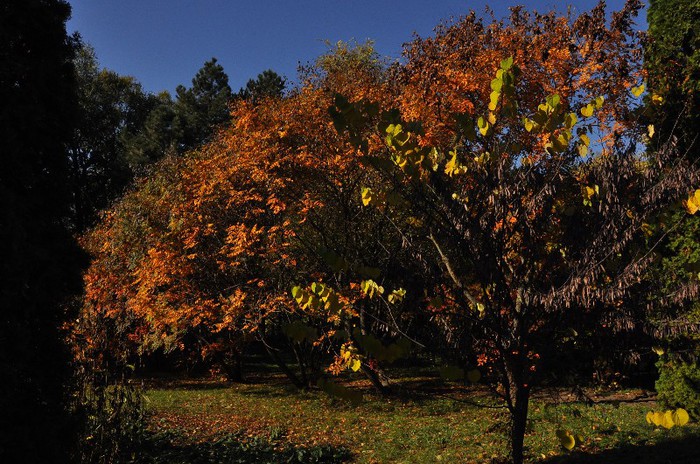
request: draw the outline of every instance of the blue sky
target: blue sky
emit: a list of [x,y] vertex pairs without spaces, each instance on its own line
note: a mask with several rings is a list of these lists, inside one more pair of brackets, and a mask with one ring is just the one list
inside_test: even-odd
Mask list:
[[[206,60],[216,56],[227,73],[234,92],[249,79],[266,69],[272,69],[294,82],[298,64],[309,62],[328,49],[323,41],[374,40],[378,53],[391,58],[399,58],[403,43],[410,41],[414,32],[422,36],[429,36],[440,20],[463,15],[473,9],[478,13],[484,13],[485,3],[456,0],[256,0],[69,0],[73,9],[72,19],[68,23],[69,32],[78,31],[95,49],[101,65],[122,74],[136,77],[149,92],[172,91],[179,84],[190,85],[193,76]],[[575,12],[587,11],[596,3],[590,0],[578,0],[567,3],[539,0],[524,3],[527,8],[544,12],[554,8],[564,13],[569,3]],[[499,18],[518,0],[504,1],[496,0],[488,3]],[[617,10],[624,4],[624,0],[608,0],[608,10]],[[638,21],[638,28],[647,28],[643,14]]]

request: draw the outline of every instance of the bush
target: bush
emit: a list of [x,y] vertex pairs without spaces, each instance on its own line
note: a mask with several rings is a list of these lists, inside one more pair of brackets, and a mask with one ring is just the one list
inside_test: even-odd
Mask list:
[[700,419],[700,366],[697,362],[690,362],[671,360],[662,357],[657,364],[660,375],[656,383],[656,387],[659,402],[665,407],[670,408],[674,408],[681,407],[687,410],[693,418]]
[[74,410],[83,420],[84,429],[76,450],[75,462],[109,464],[124,462],[142,447],[146,436],[145,408],[143,402],[143,389],[139,386],[122,381],[102,384],[87,382],[83,385],[75,400]]

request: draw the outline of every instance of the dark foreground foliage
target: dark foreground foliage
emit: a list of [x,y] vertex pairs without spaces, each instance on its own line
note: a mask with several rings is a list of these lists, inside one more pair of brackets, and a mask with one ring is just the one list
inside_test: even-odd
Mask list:
[[213,440],[195,443],[189,442],[183,443],[181,437],[172,433],[160,433],[149,436],[142,449],[126,458],[123,462],[134,464],[220,464],[280,464],[284,463],[305,464],[348,462],[352,456],[349,450],[343,447],[334,447],[330,445],[322,445],[310,447],[296,446],[285,441],[282,433],[274,433],[267,437],[250,437],[242,433],[227,434]]

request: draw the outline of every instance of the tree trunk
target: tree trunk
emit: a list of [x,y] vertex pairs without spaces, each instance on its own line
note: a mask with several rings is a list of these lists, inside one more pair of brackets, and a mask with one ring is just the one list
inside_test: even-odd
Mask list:
[[510,436],[511,442],[511,458],[513,464],[522,464],[524,457],[524,437],[526,430],[528,414],[529,398],[529,387],[519,385],[515,387],[513,408],[511,411],[511,432]]
[[[385,396],[391,392],[391,387],[387,376],[382,373],[379,369],[375,370],[366,363],[362,361],[361,367],[361,371],[370,381],[380,395]],[[345,322],[345,329],[351,341],[357,346],[359,345],[352,335],[352,328],[347,320]],[[363,335],[367,333],[361,328],[363,331]],[[361,320],[361,327],[363,325]]]
[[289,367],[284,361],[277,353],[275,350],[270,347],[265,343],[263,344],[267,352],[273,360],[292,383],[296,387],[300,389],[304,389],[309,386],[299,379],[299,378]]
[[223,354],[221,362],[228,381],[233,382],[243,382],[243,358],[241,352],[233,351]]
[[289,367],[279,355],[276,350],[269,345],[264,338],[265,326],[265,322],[263,319],[258,328],[258,336],[268,354],[292,383],[296,387],[300,389],[304,389],[308,387],[308,384],[300,379]]

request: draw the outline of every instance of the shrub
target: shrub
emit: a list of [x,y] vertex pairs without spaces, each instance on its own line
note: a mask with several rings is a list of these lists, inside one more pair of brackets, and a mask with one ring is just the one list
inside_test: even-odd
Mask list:
[[675,360],[668,360],[663,356],[657,363],[660,375],[656,385],[656,389],[658,393],[658,400],[664,407],[673,408],[681,407],[687,410],[694,419],[700,418],[700,365],[696,362],[690,362]]

